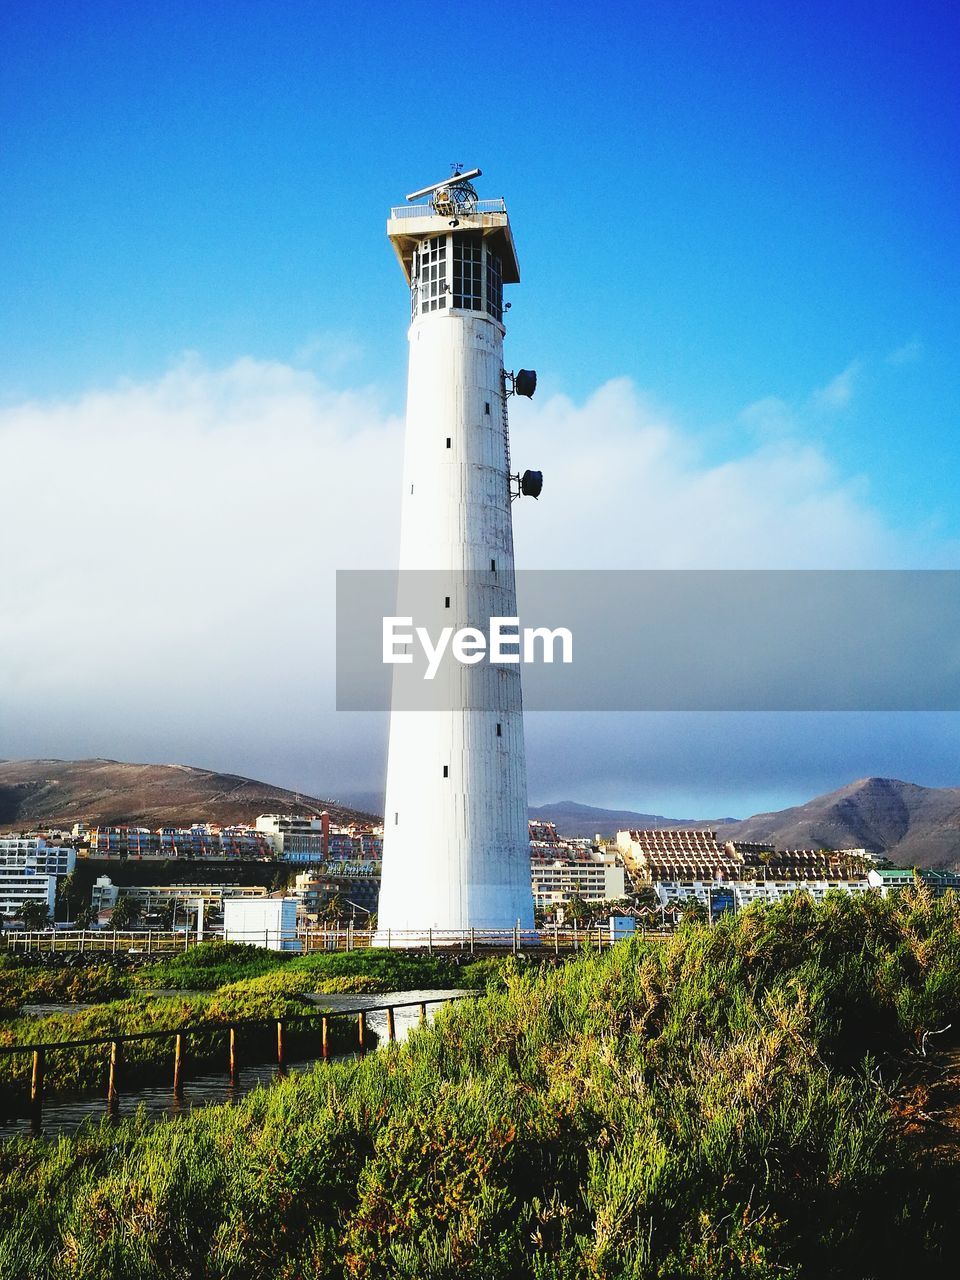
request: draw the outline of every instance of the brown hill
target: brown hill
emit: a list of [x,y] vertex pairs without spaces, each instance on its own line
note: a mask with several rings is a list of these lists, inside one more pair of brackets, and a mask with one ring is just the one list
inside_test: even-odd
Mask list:
[[561,836],[569,838],[591,837],[597,834],[607,838],[615,836],[618,830],[662,828],[714,828],[734,820],[729,818],[717,819],[681,819],[630,810],[600,808],[570,801],[561,801],[527,809],[530,820],[553,823]]
[[756,815],[740,822],[723,825],[725,837],[744,840],[769,841],[781,848],[829,848],[862,847],[908,865],[929,866],[960,866],[960,788],[929,788],[893,779],[873,777],[857,781],[803,805],[776,812]]
[[631,811],[601,809],[566,801],[530,809],[530,818],[555,822],[562,836],[612,835],[619,829],[661,827],[704,827],[718,830],[725,839],[772,842],[777,848],[864,848],[907,865],[960,867],[960,788],[929,788],[892,779],[874,777],[860,780],[801,805],[781,811],[758,814],[744,820],[722,819],[687,821]]
[[332,801],[313,798],[251,779],[183,765],[132,764],[96,759],[77,761],[48,760],[0,761],[0,829],[18,830],[39,825],[70,825],[81,820],[91,825],[134,824],[154,828],[164,823],[187,825],[198,821],[221,825],[249,821],[266,812],[313,814],[326,810],[335,824],[368,820],[371,816]]

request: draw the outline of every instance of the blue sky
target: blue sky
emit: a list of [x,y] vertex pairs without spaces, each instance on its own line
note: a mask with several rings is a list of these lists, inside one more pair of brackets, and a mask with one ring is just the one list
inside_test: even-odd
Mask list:
[[[382,231],[387,210],[408,190],[444,176],[451,160],[484,167],[481,193],[507,196],[524,274],[510,314],[509,360],[539,369],[542,392],[580,410],[605,386],[627,382],[647,415],[663,417],[700,470],[749,467],[790,442],[789,466],[813,455],[866,521],[883,527],[870,556],[838,525],[830,566],[956,564],[960,529],[956,429],[960,367],[958,10],[944,4],[491,4],[418,10],[376,3],[357,9],[322,3],[23,3],[0,16],[0,165],[5,196],[0,211],[0,409],[16,416],[27,403],[45,405],[58,421],[87,396],[158,386],[186,353],[212,376],[242,359],[312,375],[328,396],[355,395],[386,423],[402,413],[405,370],[403,283]],[[915,760],[926,782],[948,783],[945,747],[954,732],[940,720],[928,731],[889,731],[915,755],[850,752],[822,775],[712,786],[718,813],[805,797],[811,787]],[[68,729],[34,702],[32,735],[11,741],[45,754],[110,753],[108,737]],[[650,795],[596,775],[581,798],[653,804],[673,797],[665,776]],[[615,472],[557,501],[643,506],[637,487],[619,493]],[[533,730],[535,799],[550,799],[553,758]],[[276,754],[272,775],[309,784],[308,767]],[[192,756],[228,766],[227,746],[198,739]],[[374,730],[360,788],[375,785],[381,742]],[[140,556],[145,587],[164,555],[161,539]],[[598,538],[595,567],[607,567],[618,548]],[[549,450],[543,419],[530,420],[530,437]],[[297,760],[325,753],[305,736]],[[119,480],[138,484],[137,454]],[[322,555],[334,565],[342,550],[327,541]],[[144,734],[129,750],[161,750]],[[270,767],[254,753],[233,766]],[[691,781],[682,801],[701,798]]]

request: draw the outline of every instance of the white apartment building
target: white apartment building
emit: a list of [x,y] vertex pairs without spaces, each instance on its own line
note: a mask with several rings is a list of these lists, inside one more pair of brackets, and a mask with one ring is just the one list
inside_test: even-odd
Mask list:
[[76,860],[76,851],[73,847],[48,844],[43,836],[0,836],[0,867],[23,870],[56,877],[69,875],[74,869]]
[[114,908],[119,896],[130,897],[147,913],[173,902],[195,906],[199,902],[203,902],[205,909],[222,910],[225,898],[259,899],[267,896],[267,888],[263,886],[243,886],[224,883],[116,886],[108,876],[99,876],[94,884],[92,894],[92,907],[95,914]]
[[866,875],[859,877],[829,879],[765,880],[658,880],[653,886],[659,900],[664,905],[696,899],[706,907],[714,903],[716,895],[732,896],[735,909],[740,910],[756,902],[771,904],[798,892],[805,892],[815,901],[820,902],[828,892],[837,891],[858,895],[868,892],[871,887]]
[[591,850],[577,853],[576,857],[564,858],[532,856],[531,861],[531,881],[535,907],[543,908],[568,902],[575,896],[585,901],[619,900],[626,896],[625,871],[614,856]]
[[76,852],[73,848],[49,844],[40,836],[9,836],[0,836],[0,914],[16,917],[28,901],[43,902],[51,916],[55,906],[57,878],[70,874],[75,866]]
[[312,862],[325,861],[328,853],[330,827],[328,814],[324,812],[318,816],[264,814],[257,817],[254,828],[267,837],[272,843],[276,856],[287,861]]
[[38,873],[34,870],[0,865],[0,915],[13,917],[18,915],[27,902],[36,901],[43,903],[52,917],[56,896],[56,876]]

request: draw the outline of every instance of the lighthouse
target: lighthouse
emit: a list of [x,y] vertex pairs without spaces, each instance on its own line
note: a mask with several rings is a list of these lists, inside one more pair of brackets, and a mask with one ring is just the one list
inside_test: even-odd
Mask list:
[[[532,395],[537,378],[531,371],[507,372],[504,366],[504,286],[519,282],[518,261],[504,200],[480,200],[471,182],[481,171],[472,170],[407,196],[408,204],[392,210],[386,229],[410,289],[409,367],[404,452],[397,613],[405,614],[406,583],[428,584],[440,619],[455,630],[470,626],[485,631],[490,619],[517,616],[511,501],[522,492],[539,494],[539,474],[511,477],[507,398],[514,393]],[[417,945],[431,932],[533,930],[520,664],[484,662],[447,669],[444,704],[417,711],[399,705],[395,689],[390,721],[378,942]]]

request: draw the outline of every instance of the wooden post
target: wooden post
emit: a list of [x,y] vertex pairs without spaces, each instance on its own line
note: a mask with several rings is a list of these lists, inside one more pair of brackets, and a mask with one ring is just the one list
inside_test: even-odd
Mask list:
[[277,1029],[277,1062],[278,1068],[281,1072],[285,1070],[286,1063],[285,1062],[284,1025],[282,1020],[278,1020],[276,1025]]
[[554,923],[555,943],[555,955],[559,956],[559,924],[556,920]]
[[321,1022],[322,1028],[322,1057],[324,1061],[329,1061],[330,1055],[329,1034],[328,1017],[323,1015]]
[[471,925],[470,932],[470,954],[473,955],[475,954],[475,928]]
[[228,1058],[229,1074],[232,1082],[236,1082],[238,1075],[238,1062],[236,1048],[236,1029],[232,1025],[229,1029],[228,1044]]
[[394,1010],[392,1006],[387,1008],[387,1016],[388,1041],[393,1042],[396,1038],[395,1031]]
[[107,1099],[109,1112],[115,1115],[119,1106],[119,1072],[121,1057],[120,1041],[114,1040],[110,1044],[110,1057]]
[[391,930],[388,926],[387,933],[387,949],[391,949]]
[[147,952],[148,956],[152,954],[152,929],[149,929],[147,936]]
[[184,936],[184,953],[186,953],[188,949],[189,943],[189,931],[185,929]]
[[420,1002],[420,1023],[423,1024],[426,1022],[427,1013],[426,1015],[426,1002]]
[[515,957],[519,952],[519,924],[514,926],[513,937],[513,953]]
[[173,1091],[176,1098],[181,1098],[183,1093],[183,1039],[182,1034],[178,1033],[175,1038],[174,1072],[173,1083]]
[[45,1057],[43,1048],[34,1049],[33,1055],[30,1098],[31,1104],[31,1121],[34,1128],[39,1129],[41,1123],[43,1102]]
[[428,954],[433,955],[432,937],[433,931],[431,926],[428,930]]
[[365,1041],[365,1015],[363,1011],[358,1012],[358,1043],[361,1056],[365,1054],[366,1050]]

